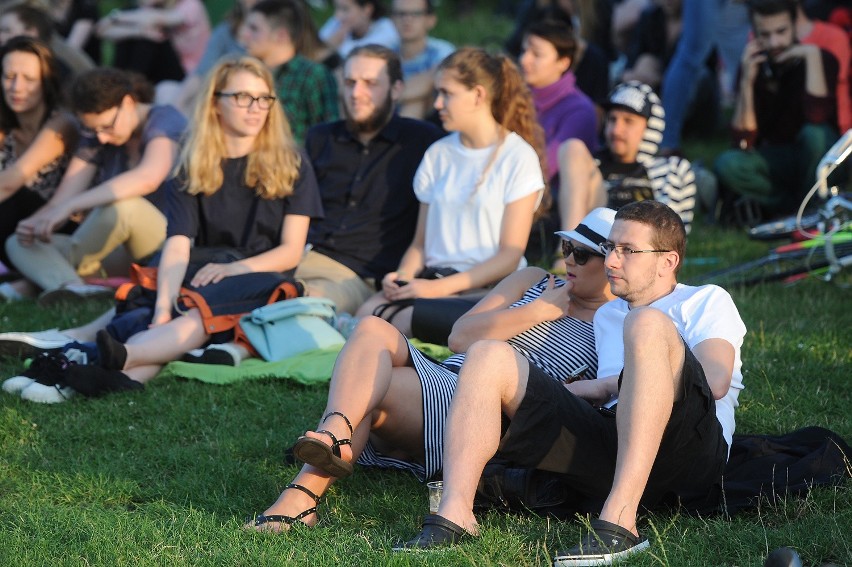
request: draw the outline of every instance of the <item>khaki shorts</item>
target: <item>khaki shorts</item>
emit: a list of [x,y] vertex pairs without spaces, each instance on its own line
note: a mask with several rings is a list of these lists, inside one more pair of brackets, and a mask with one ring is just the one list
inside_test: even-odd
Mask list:
[[295,272],[295,278],[305,283],[309,296],[324,297],[333,300],[337,306],[338,311],[354,314],[361,305],[376,292],[372,278],[366,279],[361,278],[352,270],[340,263],[318,252],[312,250],[307,252]]

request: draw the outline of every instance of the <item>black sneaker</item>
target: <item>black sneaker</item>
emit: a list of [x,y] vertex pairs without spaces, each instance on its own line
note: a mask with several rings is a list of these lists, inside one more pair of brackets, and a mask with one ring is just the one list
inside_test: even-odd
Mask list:
[[33,382],[21,389],[21,398],[28,401],[43,403],[57,403],[64,402],[76,393],[67,383],[67,373],[69,368],[76,366],[76,362],[69,360],[63,353],[43,353],[33,360],[29,368],[22,373],[20,377],[32,378]]
[[632,554],[646,550],[650,545],[647,538],[635,535],[621,526],[599,519],[595,519],[590,522],[592,530],[584,536],[578,545],[565,552],[558,552],[553,558],[553,567],[582,566],[594,566],[611,565]]
[[68,384],[81,394],[88,397],[97,397],[108,393],[126,391],[136,391],[144,389],[144,384],[134,380],[119,370],[111,370],[91,365],[73,366],[68,372],[67,379]]
[[214,344],[202,349],[194,349],[184,354],[180,360],[184,362],[196,364],[207,364],[229,366],[237,367],[240,362],[240,356],[237,349],[227,344]]

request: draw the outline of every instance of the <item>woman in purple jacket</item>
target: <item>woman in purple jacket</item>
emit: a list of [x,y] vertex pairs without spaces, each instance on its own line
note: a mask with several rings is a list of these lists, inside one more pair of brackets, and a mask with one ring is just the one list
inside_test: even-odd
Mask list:
[[577,44],[575,33],[569,22],[565,20],[549,17],[531,24],[527,29],[523,43],[523,50],[519,60],[523,75],[532,92],[539,121],[544,129],[547,152],[547,177],[553,187],[559,187],[554,179],[558,172],[558,147],[568,139],[575,138],[584,141],[591,153],[597,150],[597,118],[593,101],[576,87],[576,78],[571,68],[576,54]]

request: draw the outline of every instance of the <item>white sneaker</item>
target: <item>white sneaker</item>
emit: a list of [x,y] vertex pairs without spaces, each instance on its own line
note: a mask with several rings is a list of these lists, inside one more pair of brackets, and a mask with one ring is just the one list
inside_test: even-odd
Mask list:
[[76,393],[71,387],[56,385],[50,386],[34,382],[25,388],[21,393],[21,399],[39,403],[60,403],[66,401]]
[[38,299],[38,304],[45,307],[54,305],[58,303],[79,300],[109,298],[114,297],[115,290],[109,287],[89,284],[68,284],[60,288],[43,292]]
[[[65,401],[75,393],[71,387],[67,386],[65,378],[68,369],[78,363],[61,353],[44,353],[33,360],[29,367],[18,376],[6,381],[3,386],[5,390],[8,382],[10,389],[21,387],[20,394],[22,399],[42,403],[56,403]],[[69,349],[76,359],[85,354],[75,349]],[[23,379],[31,379],[31,383],[27,385]]]
[[25,376],[20,375],[9,378],[2,383],[2,390],[13,395],[20,395],[23,390],[35,382],[35,379]]
[[74,341],[74,339],[54,328],[45,331],[29,332],[12,332],[0,333],[0,356],[15,356],[23,358],[31,358],[45,351],[57,350]]

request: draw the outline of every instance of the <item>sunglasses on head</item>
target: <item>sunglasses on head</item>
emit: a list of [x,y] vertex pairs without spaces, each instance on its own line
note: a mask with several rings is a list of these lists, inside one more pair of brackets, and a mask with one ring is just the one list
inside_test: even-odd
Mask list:
[[562,244],[562,251],[563,257],[567,259],[568,256],[573,254],[575,263],[578,265],[585,265],[591,257],[597,256],[598,257],[603,257],[603,254],[594,251],[590,249],[576,246],[571,242],[563,239]]

